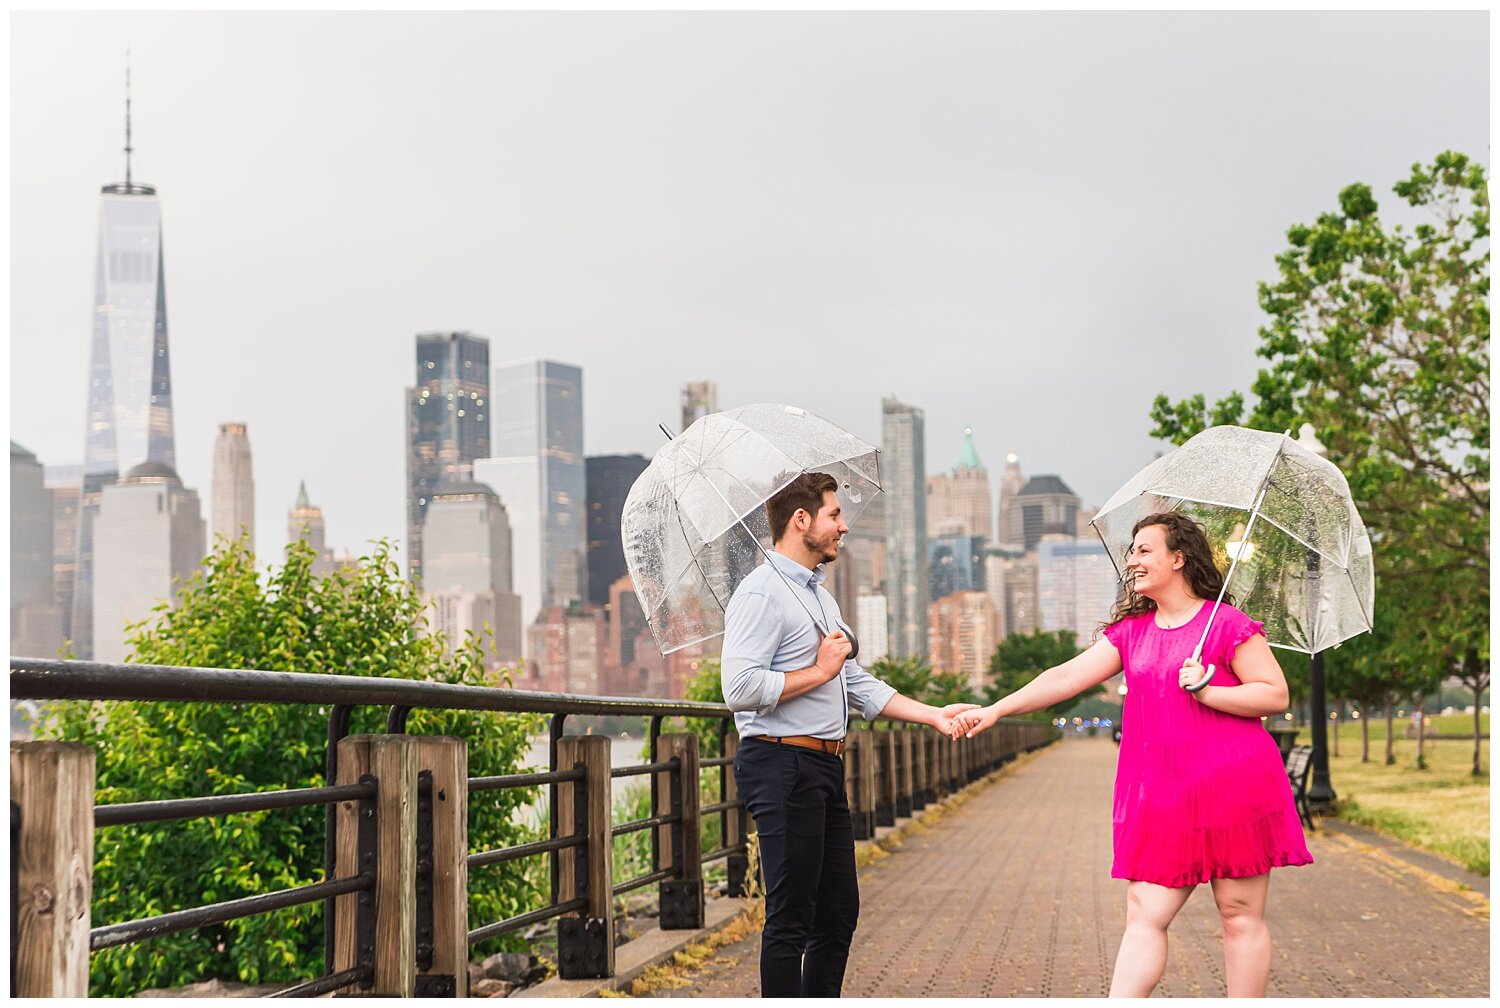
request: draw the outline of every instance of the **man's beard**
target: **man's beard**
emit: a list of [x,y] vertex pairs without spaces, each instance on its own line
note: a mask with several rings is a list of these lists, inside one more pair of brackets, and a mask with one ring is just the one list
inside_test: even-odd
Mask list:
[[804,548],[820,557],[819,563],[827,563],[834,562],[837,558],[837,544],[839,537],[835,537],[825,543],[814,539],[810,536],[804,534],[803,541]]

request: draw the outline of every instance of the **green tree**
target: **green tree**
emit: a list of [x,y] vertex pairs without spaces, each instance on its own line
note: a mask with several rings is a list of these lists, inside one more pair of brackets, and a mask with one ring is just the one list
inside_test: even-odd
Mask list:
[[[1034,680],[1040,673],[1073,658],[1083,650],[1077,643],[1076,634],[1070,630],[1008,634],[997,647],[991,658],[989,667],[991,682],[986,691],[986,701],[992,702],[1012,693]],[[1082,694],[1027,716],[1037,720],[1050,720],[1068,713],[1084,698]]]
[[[184,585],[173,607],[160,606],[158,619],[131,627],[130,661],[150,664],[388,677],[480,685],[507,685],[485,673],[480,642],[470,636],[447,655],[442,638],[425,633],[421,601],[382,542],[354,568],[315,576],[312,549],[301,543],[288,547],[284,565],[260,578],[244,544],[221,542],[202,570]],[[327,711],[315,707],[263,704],[99,702],[52,704],[46,734],[95,748],[99,801],[111,803],[323,785]],[[98,923],[114,922],[311,883],[323,878],[324,811],[318,807],[97,830],[93,910]],[[146,987],[176,985],[214,977],[253,983],[291,982],[317,974],[323,966],[322,904],[310,904],[94,953],[91,962],[91,992],[124,997]],[[516,773],[541,721],[536,715],[417,711],[408,720],[411,734],[449,734],[467,740],[472,775]],[[470,908],[479,920],[498,920],[540,903],[545,865],[515,863],[478,870],[470,882]],[[536,791],[488,791],[470,803],[470,846],[476,850],[512,845],[536,836],[521,820],[522,805],[536,801]],[[383,711],[358,709],[353,731],[383,731]]]
[[[1489,211],[1484,167],[1460,153],[1443,152],[1429,165],[1418,164],[1392,190],[1420,221],[1413,226],[1386,223],[1370,187],[1356,182],[1339,193],[1339,208],[1287,231],[1289,246],[1277,259],[1278,279],[1259,284],[1259,302],[1268,317],[1257,353],[1268,362],[1252,385],[1253,405],[1236,392],[1209,407],[1201,393],[1176,403],[1159,394],[1151,408],[1153,435],[1180,443],[1211,423],[1236,423],[1276,432],[1310,422],[1342,471],[1374,541],[1378,594],[1400,597],[1400,615],[1368,673],[1390,676],[1393,693],[1412,668],[1434,681],[1456,674],[1480,697],[1488,684],[1489,650]],[[1476,702],[1474,774],[1482,773]]]
[[977,702],[977,698],[966,676],[955,673],[942,673],[935,671],[929,663],[919,657],[908,657],[903,659],[883,658],[871,663],[867,669],[870,674],[892,686],[901,694],[932,706],[941,707],[960,702]]

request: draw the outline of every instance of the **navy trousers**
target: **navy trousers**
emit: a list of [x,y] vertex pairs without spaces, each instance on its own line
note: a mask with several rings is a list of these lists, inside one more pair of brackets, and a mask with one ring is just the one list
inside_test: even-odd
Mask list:
[[859,908],[852,822],[844,785],[844,765],[840,757],[794,746],[756,741],[753,737],[744,740],[734,760],[734,770],[740,794],[755,822],[765,883],[766,918],[761,945],[762,997],[839,996]]

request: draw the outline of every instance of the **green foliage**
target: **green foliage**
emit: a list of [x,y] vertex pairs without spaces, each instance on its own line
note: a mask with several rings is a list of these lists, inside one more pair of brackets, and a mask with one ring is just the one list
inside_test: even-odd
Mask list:
[[[1200,393],[1175,404],[1160,394],[1151,407],[1152,435],[1181,443],[1212,423],[1236,423],[1277,432],[1309,422],[1343,474],[1374,541],[1378,599],[1376,633],[1327,657],[1341,695],[1354,698],[1431,692],[1439,680],[1454,674],[1482,692],[1489,676],[1489,205],[1484,167],[1459,153],[1445,152],[1394,186],[1394,194],[1425,218],[1413,227],[1385,224],[1371,188],[1355,183],[1339,194],[1339,208],[1288,230],[1289,247],[1277,258],[1278,278],[1259,284],[1259,302],[1267,317],[1257,354],[1269,362],[1253,383],[1254,405],[1237,392],[1209,407]],[[1380,609],[1398,609],[1382,626]]]
[[[202,570],[184,585],[174,608],[160,607],[158,622],[131,627],[131,662],[168,665],[389,677],[496,686],[484,670],[479,642],[470,636],[447,657],[440,637],[425,635],[421,600],[400,574],[387,543],[381,543],[354,568],[316,576],[311,549],[300,543],[288,547],[284,565],[258,578],[253,557],[242,544],[221,542]],[[109,803],[324,785],[327,710],[287,705],[100,702],[52,704],[46,734],[95,747],[99,802]],[[323,877],[324,810],[317,807],[97,830],[94,884],[94,922],[110,923],[317,882]],[[213,977],[253,983],[293,982],[317,974],[323,965],[322,907],[311,904],[95,953],[91,961],[91,990],[94,995],[125,996],[147,987],[179,985]],[[537,715],[418,711],[408,721],[411,734],[444,734],[466,739],[472,775],[516,773],[541,720]],[[470,883],[470,911],[479,920],[498,920],[540,903],[546,865],[515,863],[478,870]],[[470,804],[470,848],[488,849],[532,840],[535,831],[517,823],[521,806],[536,797],[530,791],[510,790],[485,793]],[[351,729],[382,732],[383,710],[360,709]]]
[[[696,674],[685,683],[685,700],[721,704],[725,703],[722,691],[721,664],[718,659],[701,659]],[[698,736],[700,758],[712,758],[721,754],[720,733],[724,726],[723,718],[684,718],[686,729]],[[728,727],[731,732],[735,729],[731,722]]]
[[941,707],[960,702],[978,702],[967,678],[957,673],[938,673],[924,660],[915,656],[902,659],[882,658],[872,663],[866,668],[872,675],[893,687],[902,695],[936,707]]
[[[986,702],[992,702],[1014,692],[1029,683],[1045,670],[1065,662],[1084,650],[1078,646],[1075,633],[1070,630],[1037,631],[1027,634],[1010,634],[1001,641],[991,659],[989,669],[992,681],[986,691]],[[1072,711],[1082,699],[1081,695],[1023,717],[1047,721]]]

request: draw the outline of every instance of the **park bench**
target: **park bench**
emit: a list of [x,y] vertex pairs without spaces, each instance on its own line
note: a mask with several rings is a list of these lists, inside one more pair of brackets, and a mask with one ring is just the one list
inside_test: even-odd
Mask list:
[[1292,748],[1286,758],[1285,766],[1294,796],[1296,806],[1303,823],[1311,830],[1315,830],[1308,800],[1308,784],[1311,767],[1312,746],[1308,745],[1300,745]]

